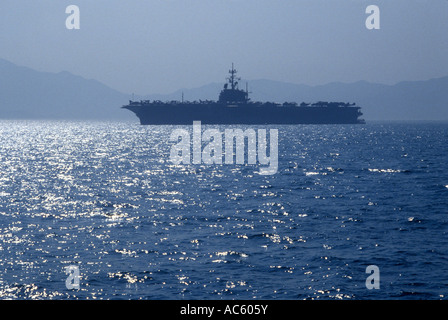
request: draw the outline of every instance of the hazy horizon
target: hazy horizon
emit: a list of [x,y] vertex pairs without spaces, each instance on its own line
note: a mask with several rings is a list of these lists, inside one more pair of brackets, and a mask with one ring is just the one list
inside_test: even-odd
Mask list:
[[[335,82],[350,83],[361,81],[384,84],[433,79],[448,76],[448,40],[444,32],[448,27],[448,1],[436,0],[431,2],[398,0],[393,2],[385,1],[322,1],[223,0],[163,0],[147,2],[135,1],[122,2],[114,0],[90,2],[86,0],[68,1],[17,1],[5,0],[0,3],[0,57],[18,65],[53,73],[64,71],[89,79],[94,79],[120,92],[140,94],[154,93],[165,94],[184,88],[193,88],[214,82],[224,82],[229,68],[233,62],[241,77],[248,80],[263,79],[314,86]],[[364,24],[369,15],[365,11],[369,4],[376,4],[380,10],[380,30],[368,30]],[[80,30],[68,30],[65,25],[67,14],[66,7],[74,4],[80,8]]]
[[[140,93],[132,92],[126,92],[122,91],[118,88],[113,87],[97,79],[84,77],[83,75],[77,74],[67,70],[55,71],[36,70],[27,66],[19,65],[7,60],[0,57],[0,60],[3,60],[13,64],[19,67],[24,67],[34,71],[53,74],[57,75],[58,74],[67,72],[71,74],[76,77],[80,77],[88,82],[90,80],[97,81],[102,84],[119,93],[127,95],[132,95],[134,94],[139,96],[156,95],[166,95],[168,96],[182,90],[191,90],[198,89],[212,85],[217,84],[221,85],[225,83],[226,79],[223,77],[222,81],[211,81],[207,83],[199,84],[195,86],[188,86],[177,88],[171,91],[167,92],[144,92]],[[297,83],[278,80],[274,80],[266,78],[252,79],[241,79],[243,84],[240,86],[245,86],[246,80],[250,86],[250,82],[254,82],[267,81],[281,83],[288,85],[289,84],[301,86],[306,86],[312,88],[319,87],[323,87],[327,85],[336,84],[355,84],[361,82],[365,82],[374,85],[378,85],[393,86],[401,83],[408,82],[418,82],[423,81],[440,79],[448,77],[448,73],[447,75],[433,78],[417,80],[411,80],[413,81],[405,80],[397,81],[393,83],[387,83],[375,82],[366,80],[346,81],[333,81],[314,85],[305,83]]]

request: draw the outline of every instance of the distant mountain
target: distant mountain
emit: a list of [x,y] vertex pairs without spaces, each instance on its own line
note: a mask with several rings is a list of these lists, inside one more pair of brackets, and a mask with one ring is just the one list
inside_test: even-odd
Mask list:
[[0,58],[0,118],[5,119],[120,119],[124,118],[133,119],[129,112],[119,108],[128,101],[130,95],[121,93],[95,80],[90,80],[65,72],[55,73],[39,72],[29,68],[17,66]]
[[[95,80],[86,79],[67,72],[54,73],[40,72],[24,67],[17,66],[5,60],[0,59],[0,118],[5,119],[105,119],[138,119],[130,112],[119,107],[129,101],[130,94],[121,93]],[[363,81],[352,83],[333,83],[317,86],[311,86],[267,80],[253,80],[248,82],[250,96],[253,101],[267,101],[280,102],[291,101],[302,102],[331,101],[354,102],[361,106],[366,120],[448,120],[448,77],[423,81],[403,82],[393,85],[376,84]],[[181,89],[168,95],[152,94],[135,99],[166,100],[181,100],[183,95],[185,100],[216,100],[223,85],[219,83],[212,83],[201,87],[190,89]]]

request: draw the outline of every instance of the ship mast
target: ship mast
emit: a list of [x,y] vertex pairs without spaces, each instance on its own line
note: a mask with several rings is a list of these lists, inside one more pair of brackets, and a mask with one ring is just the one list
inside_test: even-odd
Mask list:
[[238,82],[235,80],[241,80],[241,78],[237,77],[236,76],[237,71],[238,70],[234,69],[234,65],[232,62],[232,68],[230,71],[229,69],[230,77],[226,78],[228,79],[230,84],[231,84],[231,89],[234,90],[237,88]]

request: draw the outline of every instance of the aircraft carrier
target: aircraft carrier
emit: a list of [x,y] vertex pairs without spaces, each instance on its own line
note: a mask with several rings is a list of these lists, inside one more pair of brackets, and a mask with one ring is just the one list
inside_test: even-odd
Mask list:
[[361,108],[354,103],[334,102],[297,103],[293,102],[278,103],[270,102],[256,102],[250,100],[248,90],[239,90],[238,83],[241,79],[236,76],[237,72],[232,65],[229,74],[228,81],[220,93],[218,101],[207,100],[190,102],[186,101],[172,101],[167,102],[146,100],[134,101],[130,100],[128,104],[122,107],[135,113],[142,125],[190,125],[195,121],[199,121],[203,124],[283,124],[361,124],[366,122],[361,118],[362,114]]

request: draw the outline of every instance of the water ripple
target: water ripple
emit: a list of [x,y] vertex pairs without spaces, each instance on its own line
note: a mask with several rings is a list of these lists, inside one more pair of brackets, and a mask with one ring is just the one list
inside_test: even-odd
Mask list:
[[[448,158],[444,151],[448,129],[447,124],[373,124],[362,126],[279,126],[279,173],[270,177],[254,174],[254,165],[174,165],[169,161],[170,145],[167,139],[173,126],[148,127],[122,122],[1,121],[0,126],[0,295],[2,299],[198,299],[222,298],[261,299],[439,299],[444,298],[448,272],[446,262],[448,202],[447,189]],[[381,268],[381,289],[377,291],[365,289],[366,267],[373,264]],[[67,290],[65,267],[75,265],[80,271],[80,290]]]

